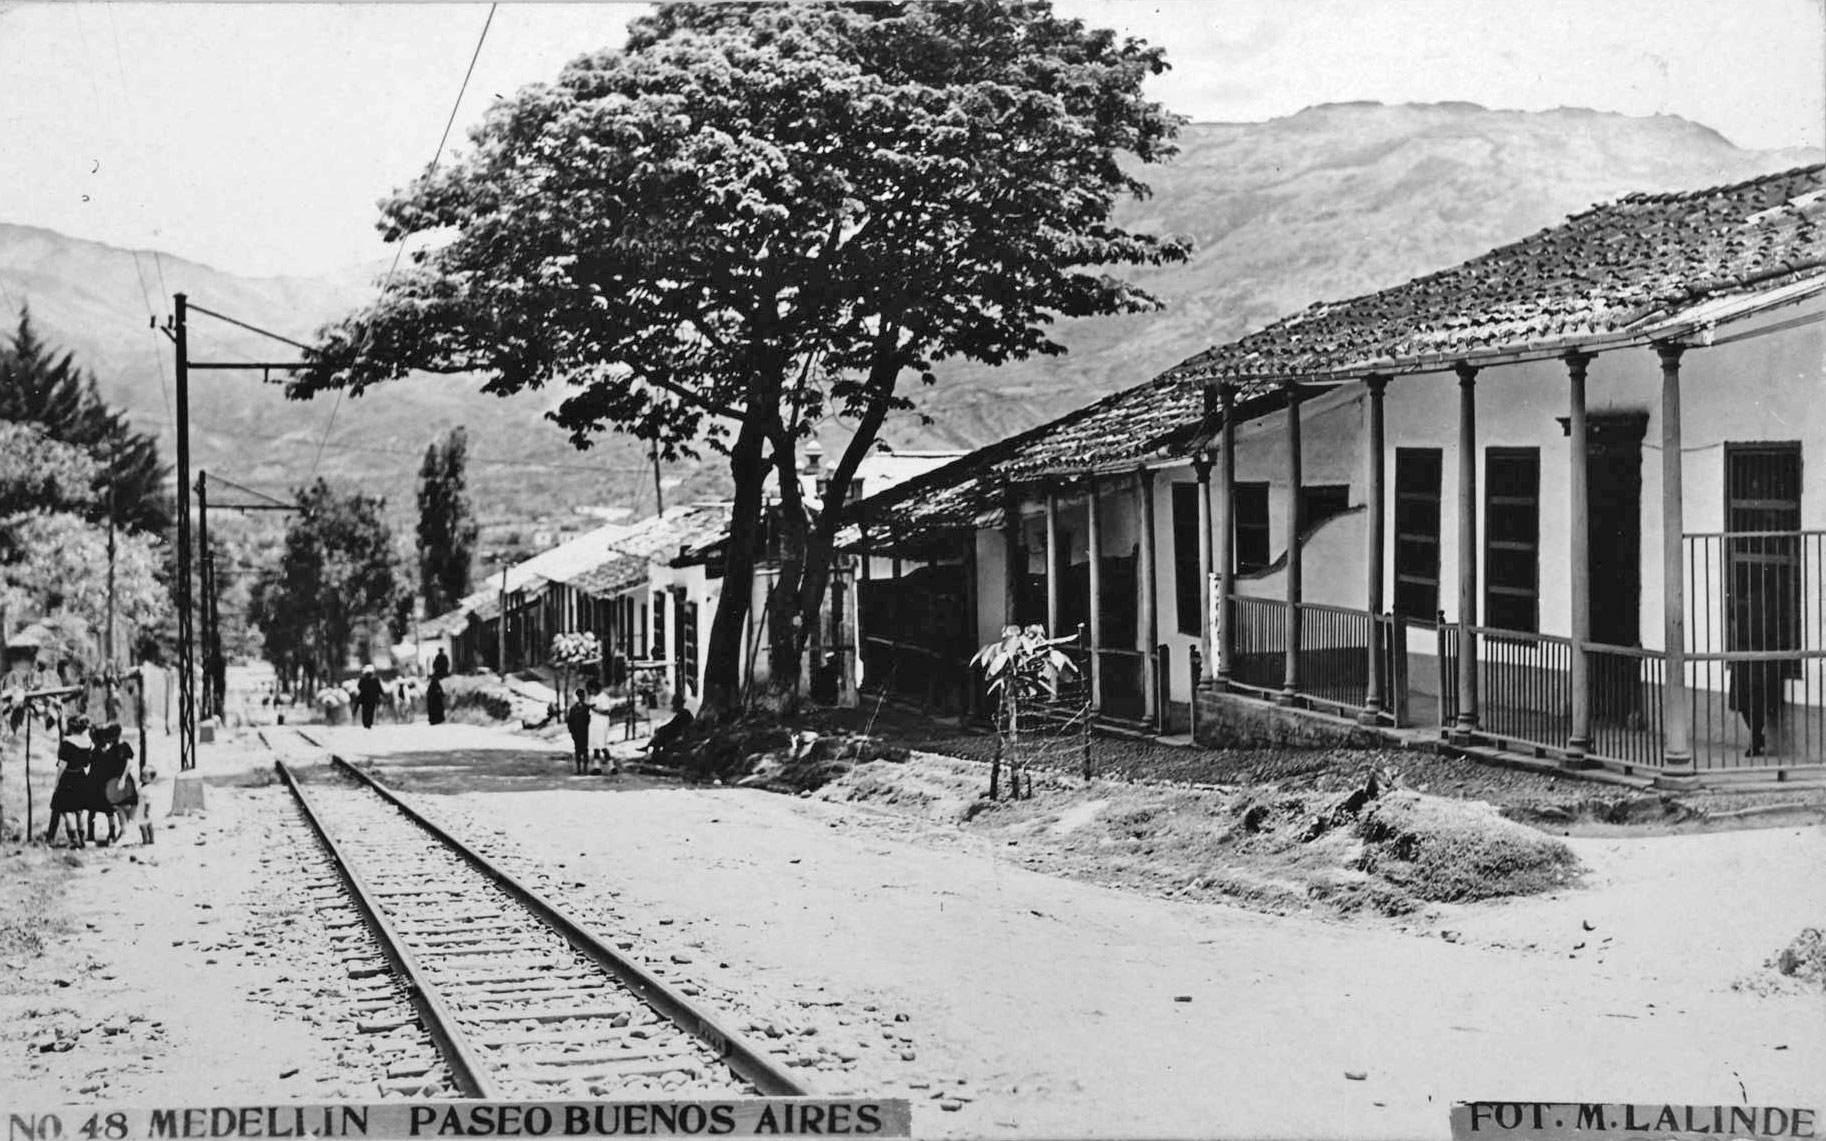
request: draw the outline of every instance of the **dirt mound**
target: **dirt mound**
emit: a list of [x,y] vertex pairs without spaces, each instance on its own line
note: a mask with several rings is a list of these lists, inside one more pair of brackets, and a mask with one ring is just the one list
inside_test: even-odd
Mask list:
[[1819,928],[1804,928],[1800,935],[1767,964],[1782,975],[1809,983],[1818,989],[1826,990],[1826,933]]
[[1364,813],[1358,831],[1365,845],[1359,866],[1426,901],[1461,902],[1535,893],[1567,885],[1577,873],[1577,859],[1561,841],[1503,818],[1495,807],[1476,802],[1454,801],[1403,791],[1380,799]]
[[1351,782],[1327,781],[1327,787],[1270,785],[1235,791],[1080,781],[1060,774],[1039,774],[1032,800],[988,801],[984,770],[975,764],[920,754],[911,763],[858,765],[825,788],[820,796],[950,825],[997,843],[1031,867],[1182,898],[1223,899],[1261,910],[1283,912],[1318,908],[1337,914],[1405,915],[1430,902],[1481,900],[1565,887],[1577,874],[1577,861],[1562,842],[1503,818],[1493,807],[1395,789],[1391,772],[1372,766],[1359,768]]

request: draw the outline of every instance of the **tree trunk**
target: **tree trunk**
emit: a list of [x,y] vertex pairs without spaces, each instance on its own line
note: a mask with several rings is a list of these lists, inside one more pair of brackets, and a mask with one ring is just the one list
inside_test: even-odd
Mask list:
[[813,623],[819,621],[833,568],[835,536],[844,519],[848,491],[863,458],[873,449],[888,412],[899,364],[886,360],[876,367],[870,385],[874,398],[861,417],[836,466],[808,535],[805,534],[794,603],[801,621],[794,633],[793,661],[802,661]]
[[730,453],[730,467],[735,489],[728,535],[722,587],[712,621],[704,665],[704,694],[699,716],[714,721],[741,711],[741,646],[743,625],[747,615],[756,562],[755,546],[760,532],[763,480],[765,473],[765,425],[761,417],[745,417]]
[[797,452],[788,438],[785,447],[776,442],[773,457],[774,472],[779,483],[778,527],[780,539],[780,553],[777,578],[767,597],[769,674],[767,699],[777,712],[789,715],[796,711],[801,683],[804,648],[811,624],[816,621],[816,611],[806,612],[799,607],[801,581],[807,569],[807,533],[804,497],[798,481]]

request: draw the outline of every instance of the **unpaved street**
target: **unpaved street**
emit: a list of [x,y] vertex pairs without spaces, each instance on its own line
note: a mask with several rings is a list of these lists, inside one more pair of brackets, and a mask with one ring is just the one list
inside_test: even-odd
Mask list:
[[[647,937],[667,970],[749,1024],[788,1033],[820,1090],[914,1098],[916,1133],[931,1136],[1446,1136],[1448,1105],[1464,1097],[1816,1105],[1826,1100],[1826,999],[1786,984],[1761,966],[1803,927],[1826,917],[1826,830],[1818,827],[1634,839],[1570,839],[1591,872],[1585,887],[1520,902],[1443,907],[1397,920],[1264,915],[1210,902],[1181,902],[1047,873],[1049,845],[1071,820],[1011,839],[864,807],[736,789],[687,789],[638,778],[575,778],[559,750],[501,730],[417,726],[311,731],[342,756],[370,758],[384,777],[465,834],[544,869],[547,889]],[[133,849],[88,854],[63,902],[67,930],[10,985],[3,1084],[23,1100],[365,1096],[323,998],[318,945],[277,912],[250,926],[246,915],[292,887],[273,818],[285,808],[278,789],[245,787],[272,758],[251,740],[205,748],[203,763],[224,774],[210,791],[210,814],[162,833],[155,864],[125,863]],[[65,1022],[122,1015],[126,1031],[80,1033],[74,1049],[39,1052],[51,1008]],[[117,978],[56,989],[53,977],[105,958]]]

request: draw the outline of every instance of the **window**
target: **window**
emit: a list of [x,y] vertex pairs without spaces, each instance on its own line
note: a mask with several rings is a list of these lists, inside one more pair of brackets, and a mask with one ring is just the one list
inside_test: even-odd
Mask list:
[[[1727,579],[1728,651],[1798,650],[1801,646],[1800,592],[1801,588],[1800,527],[1801,453],[1799,443],[1726,444],[1726,473]],[[1799,661],[1780,662],[1781,676],[1799,676]]]
[[1345,484],[1333,485],[1311,485],[1302,487],[1299,518],[1301,532],[1305,534],[1335,515],[1349,511],[1349,486]]
[[1436,620],[1439,609],[1439,587],[1442,467],[1441,449],[1398,449],[1395,455],[1394,554],[1394,612],[1426,623]]
[[1233,489],[1233,504],[1236,572],[1247,573],[1265,568],[1270,562],[1269,484],[1265,483],[1236,483]]
[[1171,489],[1171,502],[1175,600],[1177,612],[1177,627],[1180,633],[1198,636],[1202,629],[1203,579],[1199,555],[1200,514],[1199,484],[1175,481]]
[[698,627],[699,605],[695,600],[684,603],[680,626],[680,646],[685,684],[688,691],[694,697],[700,693]]
[[1539,449],[1490,448],[1486,450],[1485,543],[1485,588],[1483,625],[1493,629],[1532,632],[1538,630]]
[[667,657],[666,625],[668,597],[662,593],[654,593],[652,597],[652,634],[650,648],[650,656],[655,659]]

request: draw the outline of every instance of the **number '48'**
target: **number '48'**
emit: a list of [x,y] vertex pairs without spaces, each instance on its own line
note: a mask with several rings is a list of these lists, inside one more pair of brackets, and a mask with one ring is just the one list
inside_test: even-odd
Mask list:
[[105,1138],[111,1141],[120,1141],[127,1136],[127,1127],[125,1113],[115,1112],[103,1118],[98,1114],[94,1114],[81,1126],[79,1131],[83,1137],[95,1141],[99,1138]]

